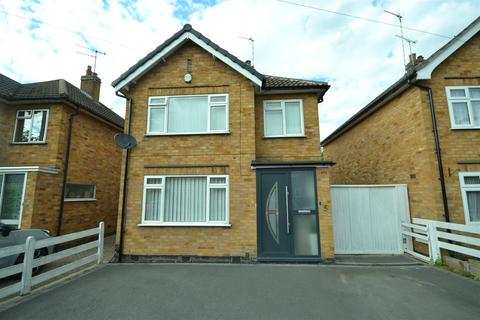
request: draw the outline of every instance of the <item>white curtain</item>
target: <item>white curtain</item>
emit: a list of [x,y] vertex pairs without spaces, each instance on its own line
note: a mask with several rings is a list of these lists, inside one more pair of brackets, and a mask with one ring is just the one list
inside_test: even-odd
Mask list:
[[458,125],[466,125],[470,124],[470,120],[468,112],[468,107],[466,102],[452,102],[452,107],[454,115],[455,123]]
[[205,177],[167,177],[165,183],[165,198],[164,221],[167,222],[206,222],[206,205],[207,181]]
[[226,106],[212,106],[210,110],[210,129],[213,130],[226,130]]
[[207,132],[208,108],[208,96],[194,96],[192,97],[172,97],[168,99],[168,132],[174,133],[191,132]]
[[149,122],[150,120],[149,127],[149,132],[164,132],[164,125],[165,109],[163,108],[151,108],[150,111]]
[[470,217],[470,221],[475,222],[480,222],[480,191],[467,191],[467,195],[468,209]]
[[160,221],[161,203],[161,194],[162,190],[160,189],[146,189],[145,214],[145,220],[148,221]]
[[266,110],[265,115],[266,119],[265,122],[265,131],[266,129],[265,135],[268,136],[283,135],[283,115],[281,110]]
[[302,133],[301,124],[301,114],[300,103],[298,102],[285,102],[286,122],[286,133],[289,134],[300,134]]
[[226,188],[210,188],[210,213],[209,217],[210,221],[226,221]]

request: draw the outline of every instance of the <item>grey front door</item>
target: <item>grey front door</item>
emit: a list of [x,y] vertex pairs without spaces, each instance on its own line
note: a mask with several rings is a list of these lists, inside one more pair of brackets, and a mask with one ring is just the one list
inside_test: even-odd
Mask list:
[[258,244],[259,257],[287,258],[298,257],[319,257],[318,227],[318,214],[316,196],[315,171],[311,169],[259,169],[257,173]]

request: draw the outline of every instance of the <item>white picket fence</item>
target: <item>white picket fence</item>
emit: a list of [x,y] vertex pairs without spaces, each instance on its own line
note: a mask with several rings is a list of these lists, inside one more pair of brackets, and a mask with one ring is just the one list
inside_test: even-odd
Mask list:
[[[469,225],[450,223],[432,220],[413,218],[413,223],[402,223],[402,234],[407,240],[404,251],[413,256],[424,261],[431,263],[441,259],[441,249],[445,249],[451,251],[478,258],[480,258],[480,226]],[[413,248],[413,239],[421,243],[428,245],[428,256],[414,251]],[[455,233],[458,232],[467,233],[475,236],[472,236]],[[471,245],[478,248],[472,248]],[[469,245],[466,246],[461,244]]]
[[[7,286],[0,289],[0,299],[15,294],[25,295],[31,291],[31,287],[56,277],[92,262],[102,263],[103,258],[104,236],[104,223],[101,221],[98,227],[78,232],[36,241],[34,237],[28,237],[25,244],[18,245],[2,248],[0,248],[0,258],[24,253],[23,263],[0,269],[0,279],[21,273],[21,280],[12,285]],[[94,248],[97,248],[96,253],[79,259],[59,267],[37,275],[32,276],[32,269]],[[48,255],[34,258],[35,251],[40,249],[57,245],[87,237],[93,236],[98,234],[98,239],[90,242],[67,249]]]

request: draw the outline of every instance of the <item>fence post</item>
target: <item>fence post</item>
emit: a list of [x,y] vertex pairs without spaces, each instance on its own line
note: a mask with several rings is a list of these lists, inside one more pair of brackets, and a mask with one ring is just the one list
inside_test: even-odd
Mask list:
[[24,254],[22,274],[20,295],[24,295],[29,293],[31,289],[32,268],[34,259],[35,245],[36,241],[34,237],[30,236],[26,240],[25,250]]
[[436,260],[441,260],[441,254],[440,249],[438,244],[437,229],[436,222],[434,221],[430,221],[429,220],[428,225],[429,243],[431,255],[431,259],[434,264]]
[[101,264],[103,262],[104,250],[104,222],[100,222],[99,227],[98,241],[97,260],[97,264]]

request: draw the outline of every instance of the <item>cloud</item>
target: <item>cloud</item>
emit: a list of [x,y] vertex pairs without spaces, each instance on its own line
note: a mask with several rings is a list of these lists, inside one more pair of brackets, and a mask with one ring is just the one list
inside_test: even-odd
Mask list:
[[[266,74],[330,81],[332,86],[319,106],[322,139],[404,74],[401,41],[394,35],[399,34],[398,28],[282,3],[278,1],[230,0],[221,1],[213,0],[126,0],[122,1],[84,0],[71,5],[69,1],[9,1],[0,3],[0,10],[11,14],[0,13],[0,42],[1,48],[0,71],[20,82],[40,81],[63,78],[76,85],[88,64],[93,64],[92,58],[76,53],[81,49],[78,45],[90,47],[106,52],[106,56],[98,56],[97,71],[102,79],[101,100],[120,114],[124,115],[124,102],[116,96],[110,84],[115,78],[181,28],[188,21],[198,30],[218,44],[243,60],[251,59],[250,43],[241,37],[253,37],[255,41],[255,68]],[[300,3],[396,24],[396,18],[385,13],[385,9],[402,14],[404,25],[436,33],[450,35],[458,34],[480,11],[480,2],[474,0],[412,1],[350,1],[344,0],[327,2],[295,0]],[[449,40],[428,34],[405,30],[405,36],[418,41],[413,50],[427,57]]]

